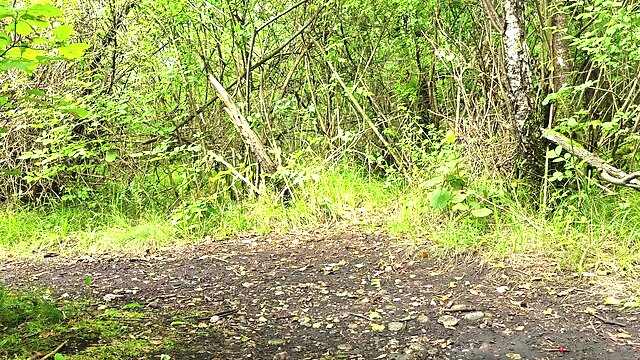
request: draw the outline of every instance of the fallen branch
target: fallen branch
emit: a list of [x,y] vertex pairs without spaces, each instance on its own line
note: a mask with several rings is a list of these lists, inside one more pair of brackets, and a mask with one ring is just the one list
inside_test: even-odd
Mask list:
[[552,130],[547,129],[543,129],[543,138],[544,138],[560,146],[566,151],[575,156],[583,160],[588,164],[598,170],[602,179],[612,184],[620,186],[625,186],[636,190],[640,190],[640,171],[638,171],[628,174],[621,170],[606,162],[602,159],[587,150],[572,140]]
[[482,311],[481,309],[475,308],[469,308],[465,307],[463,308],[444,308],[443,307],[442,312],[448,313],[463,312],[473,312]]
[[594,317],[602,322],[606,324],[619,326],[620,327],[626,327],[626,325],[603,317],[593,313],[589,312],[586,313]]
[[49,358],[53,356],[61,350],[67,343],[67,341],[65,341],[62,343],[52,351],[41,358],[40,359],[40,360],[44,360]]
[[228,114],[234,126],[244,142],[251,150],[256,157],[260,166],[268,173],[272,175],[277,171],[277,165],[271,158],[261,139],[258,136],[253,130],[247,120],[242,114],[226,90],[213,75],[209,75],[210,82],[214,85],[219,97],[225,103],[225,110]]

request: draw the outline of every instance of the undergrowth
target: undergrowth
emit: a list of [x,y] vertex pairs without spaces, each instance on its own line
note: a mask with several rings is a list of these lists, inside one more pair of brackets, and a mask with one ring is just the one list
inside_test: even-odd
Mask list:
[[[460,187],[442,183],[433,184],[425,173],[425,181],[389,181],[389,177],[380,177],[361,169],[338,165],[333,168],[308,167],[291,175],[295,197],[286,205],[275,195],[265,195],[239,201],[226,196],[193,197],[171,207],[162,201],[119,201],[123,196],[113,190],[122,191],[126,187],[114,187],[87,206],[83,202],[59,203],[45,209],[16,205],[5,207],[0,215],[0,249],[8,256],[40,255],[47,252],[123,252],[141,253],[181,243],[198,241],[205,237],[216,239],[247,233],[267,234],[314,227],[320,224],[339,224],[386,231],[396,236],[412,240],[419,245],[428,243],[443,251],[459,253],[480,252],[489,256],[507,256],[515,254],[531,254],[556,259],[559,265],[582,271],[626,271],[635,275],[640,269],[639,253],[640,247],[640,195],[630,191],[615,195],[594,191],[583,197],[562,188],[552,190],[557,195],[552,204],[543,209],[516,185],[498,183],[462,175],[466,183]],[[444,205],[439,202],[444,196],[449,203]]]
[[[129,306],[122,309],[112,309],[97,311],[84,302],[75,302],[59,300],[53,302],[47,293],[40,291],[16,293],[0,287],[0,359],[30,359],[37,358],[74,359],[78,360],[136,358],[150,352],[158,352],[153,340],[158,334],[154,334],[143,326],[145,314],[137,311],[138,307]],[[162,346],[166,348],[173,342],[171,337],[163,337]],[[137,333],[136,337],[128,336],[132,333]]]

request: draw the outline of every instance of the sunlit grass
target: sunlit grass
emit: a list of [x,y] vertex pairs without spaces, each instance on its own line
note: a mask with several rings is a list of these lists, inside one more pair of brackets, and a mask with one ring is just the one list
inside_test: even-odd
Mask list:
[[492,199],[481,205],[491,207],[493,214],[485,218],[475,218],[467,214],[448,210],[436,211],[430,205],[430,190],[421,188],[419,180],[410,186],[401,181],[392,184],[361,170],[338,166],[332,169],[314,168],[305,172],[314,174],[295,184],[294,198],[285,204],[274,194],[234,202],[224,197],[206,197],[202,200],[195,196],[178,204],[171,210],[135,201],[122,201],[123,197],[112,193],[106,206],[90,208],[79,205],[61,205],[44,210],[17,206],[4,208],[0,217],[0,248],[5,254],[14,255],[49,252],[145,252],[182,243],[198,241],[206,236],[215,239],[250,233],[265,234],[312,228],[322,224],[341,224],[361,227],[365,230],[377,229],[414,242],[426,241],[445,252],[482,254],[486,256],[500,257],[524,254],[556,259],[560,266],[584,270],[603,269],[640,273],[640,195],[631,192],[616,197],[593,194],[587,196],[566,198],[543,212],[517,191],[493,182],[477,179],[469,186]]

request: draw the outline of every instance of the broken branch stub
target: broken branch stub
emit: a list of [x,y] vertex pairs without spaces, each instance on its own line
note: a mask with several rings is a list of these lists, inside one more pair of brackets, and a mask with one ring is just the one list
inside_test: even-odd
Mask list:
[[543,130],[543,138],[544,138],[560,146],[569,153],[583,160],[588,164],[598,170],[602,179],[612,184],[620,186],[625,186],[636,190],[640,190],[640,171],[638,171],[628,174],[621,170],[606,162],[602,159],[585,149],[574,141],[552,130]]

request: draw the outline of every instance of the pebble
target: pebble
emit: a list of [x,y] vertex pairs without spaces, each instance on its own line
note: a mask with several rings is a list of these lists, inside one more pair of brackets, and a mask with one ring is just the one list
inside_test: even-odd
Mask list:
[[403,322],[389,322],[387,328],[391,331],[399,331],[403,329],[405,325]]
[[475,312],[471,312],[464,315],[464,319],[471,321],[476,321],[480,320],[485,317],[485,314],[481,311],[473,311]]

